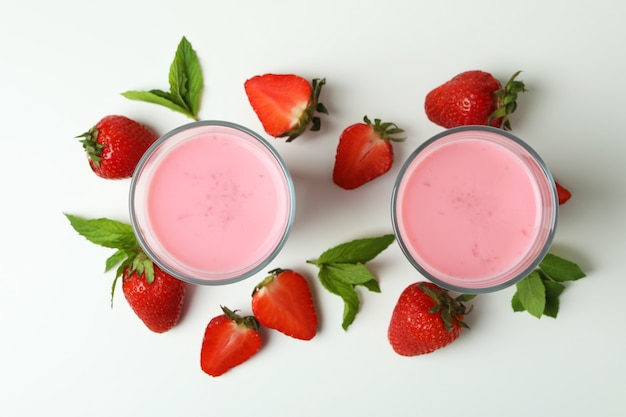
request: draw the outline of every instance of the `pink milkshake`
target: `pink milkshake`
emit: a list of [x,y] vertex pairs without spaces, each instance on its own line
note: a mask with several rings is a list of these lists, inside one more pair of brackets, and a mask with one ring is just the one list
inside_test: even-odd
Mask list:
[[204,121],[183,126],[163,136],[146,153],[138,165],[131,185],[130,206],[131,220],[140,244],[149,256],[162,268],[177,277],[193,283],[208,284],[224,284],[245,278],[264,268],[277,254],[284,244],[293,221],[295,205],[293,185],[289,174],[280,157],[264,139],[246,128],[228,122]]
[[536,267],[548,250],[555,230],[558,204],[554,182],[550,173],[538,155],[524,142],[503,130],[481,126],[467,126],[446,131],[423,144],[409,158],[402,169],[394,189],[392,214],[395,231],[402,250],[413,265],[427,278],[444,287],[461,292],[474,293],[493,291],[509,286],[523,278]]

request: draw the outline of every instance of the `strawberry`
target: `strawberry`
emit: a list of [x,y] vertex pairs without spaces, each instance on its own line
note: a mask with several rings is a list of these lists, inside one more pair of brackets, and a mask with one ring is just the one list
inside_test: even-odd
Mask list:
[[394,160],[394,156],[391,141],[401,141],[405,139],[391,136],[404,132],[393,123],[382,123],[380,119],[375,119],[373,124],[366,115],[363,123],[356,123],[346,128],[341,134],[336,153],[333,174],[333,180],[335,184],[344,189],[354,189],[382,175],[390,170]]
[[463,321],[464,317],[471,309],[467,310],[462,302],[472,299],[474,295],[461,295],[454,300],[447,291],[430,282],[418,282],[410,285],[402,292],[393,311],[388,331],[388,339],[395,352],[404,356],[414,356],[429,353],[448,345],[458,338],[462,329],[467,326]]
[[122,179],[131,177],[141,157],[152,143],[157,139],[156,135],[145,126],[124,116],[110,115],[103,118],[90,129],[76,138],[83,138],[81,142],[86,153],[92,170],[100,177],[108,179]]
[[153,264],[153,280],[149,279],[146,273],[130,266],[126,268],[122,276],[122,287],[125,298],[134,312],[150,330],[156,333],[163,333],[174,327],[179,321],[186,291],[186,284],[180,280],[164,272],[157,266]]
[[217,316],[210,320],[205,330],[201,348],[200,360],[201,370],[214,377],[220,376],[232,368],[248,360],[260,350],[262,342],[259,332],[259,322],[252,316],[242,317],[222,305],[222,310],[224,314]]
[[122,289],[126,299],[134,312],[151,332],[162,333],[168,331],[178,323],[185,297],[187,284],[161,270],[141,249],[136,239],[131,225],[106,218],[88,219],[69,214],[65,214],[74,230],[91,242],[107,248],[117,249],[115,253],[106,260],[106,273],[119,264],[112,287],[111,298],[112,303],[117,280],[122,276]]
[[555,181],[557,192],[559,205],[561,205],[567,202],[571,197],[571,192],[559,183]]
[[317,315],[313,302],[311,292],[307,283],[303,276],[291,270],[275,269],[267,277],[255,287],[252,296],[252,310],[255,317],[263,326],[277,330],[287,335],[298,339],[309,340],[315,336],[318,322]]
[[519,75],[520,71],[514,74],[503,88],[500,82],[487,72],[476,70],[461,73],[429,92],[425,99],[425,111],[428,118],[434,123],[446,128],[467,125],[489,125],[507,130],[511,129],[509,117],[517,108],[516,100],[519,93],[526,91],[524,83],[514,79]]
[[310,131],[319,131],[321,124],[320,118],[313,115],[317,112],[327,114],[329,113],[323,104],[318,101],[322,87],[325,83],[325,79],[313,79],[311,83],[299,76],[292,74],[266,74],[253,77],[245,81],[244,86],[249,102],[261,122],[266,133],[276,138],[287,137],[287,143],[300,136],[311,124]]

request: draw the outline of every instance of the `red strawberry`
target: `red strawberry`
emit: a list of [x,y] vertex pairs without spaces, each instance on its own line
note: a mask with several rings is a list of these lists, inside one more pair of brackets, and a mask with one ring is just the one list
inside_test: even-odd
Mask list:
[[463,327],[468,327],[463,321],[465,314],[470,313],[461,302],[475,297],[471,295],[462,295],[453,300],[447,290],[441,288],[430,282],[417,282],[407,287],[402,293],[393,311],[388,331],[388,339],[395,352],[404,356],[414,356],[429,353],[448,345],[458,338]]
[[91,168],[98,176],[108,179],[121,179],[131,177],[141,157],[152,143],[157,139],[156,135],[145,126],[124,116],[111,115],[103,118],[92,129],[77,137],[82,138],[81,142],[86,152]]
[[555,181],[557,192],[559,205],[561,205],[567,202],[571,197],[571,192],[559,183]]
[[509,117],[517,108],[516,100],[519,93],[526,91],[524,83],[515,79],[520,72],[514,73],[503,89],[500,82],[487,72],[475,70],[461,73],[445,83],[429,92],[425,99],[425,111],[428,118],[434,123],[446,128],[467,125],[489,125],[507,130],[511,129]]
[[263,326],[277,330],[287,335],[298,339],[311,340],[316,334],[318,321],[309,286],[303,276],[291,270],[276,269],[270,272],[269,276],[256,286],[252,295],[252,310],[254,315]]
[[312,84],[302,77],[291,74],[267,74],[255,76],[245,81],[244,87],[250,103],[267,133],[274,137],[287,137],[287,142],[292,141],[303,133],[311,123],[311,131],[319,131],[321,123],[320,118],[313,115],[317,112],[328,114],[327,110],[323,104],[318,102],[322,87],[325,83],[325,79],[313,79]]
[[366,115],[363,123],[357,123],[348,127],[342,132],[337,149],[333,174],[333,180],[335,184],[345,189],[354,189],[382,175],[390,170],[394,160],[394,156],[391,141],[401,141],[405,139],[391,136],[404,132],[393,123],[382,123],[380,119],[375,119],[373,124]]
[[168,331],[178,323],[180,317],[186,291],[186,284],[180,280],[164,272],[157,266],[153,265],[153,279],[147,278],[150,275],[128,266],[122,277],[122,287],[124,295],[130,306],[135,313],[152,332],[161,333]]
[[106,272],[118,265],[112,289],[111,299],[113,297],[117,281],[122,276],[122,288],[126,299],[135,313],[151,331],[162,333],[169,330],[179,322],[187,285],[183,282],[167,274],[155,265],[140,248],[135,236],[131,225],[107,218],[89,219],[69,214],[65,214],[74,230],[93,243],[107,248],[116,249],[115,253],[106,260]]
[[201,369],[208,374],[215,377],[220,376],[232,368],[248,360],[260,350],[262,342],[259,332],[259,324],[253,316],[242,317],[227,308],[222,306],[224,314],[214,317],[207,325],[202,343],[200,359]]

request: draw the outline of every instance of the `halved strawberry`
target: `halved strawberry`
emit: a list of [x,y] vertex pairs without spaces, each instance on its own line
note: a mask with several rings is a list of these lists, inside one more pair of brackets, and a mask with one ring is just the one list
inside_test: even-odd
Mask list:
[[261,324],[269,328],[277,330],[289,336],[304,340],[310,340],[316,335],[318,321],[309,286],[303,276],[291,270],[276,269],[270,272],[269,276],[256,286],[252,295],[252,310],[254,315]]
[[567,202],[571,197],[571,192],[559,183],[555,181],[557,192],[559,205],[561,205]]
[[401,141],[405,139],[391,136],[404,132],[393,123],[382,123],[380,119],[375,119],[373,124],[366,115],[363,123],[353,124],[345,129],[341,134],[336,154],[333,176],[334,183],[345,189],[354,189],[389,171],[393,163],[394,158],[393,149],[390,141]]
[[259,322],[252,316],[242,317],[222,305],[223,314],[212,318],[206,327],[202,343],[200,359],[201,369],[206,373],[215,377],[219,376],[236,366],[248,360],[260,350],[262,342],[259,332]]
[[292,74],[266,74],[253,77],[245,81],[244,86],[249,102],[261,122],[266,133],[276,138],[281,137],[287,137],[287,143],[300,136],[311,124],[310,130],[319,131],[321,124],[320,118],[313,115],[317,112],[328,114],[327,110],[323,104],[318,102],[322,87],[325,83],[325,79],[313,79],[311,83],[299,76]]

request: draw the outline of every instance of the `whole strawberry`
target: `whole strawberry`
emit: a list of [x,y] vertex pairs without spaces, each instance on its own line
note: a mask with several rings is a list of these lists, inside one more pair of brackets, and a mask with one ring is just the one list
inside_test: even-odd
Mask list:
[[462,302],[472,299],[474,295],[462,295],[453,299],[447,291],[430,282],[418,282],[410,285],[402,292],[392,314],[388,330],[388,339],[395,352],[404,356],[414,356],[429,353],[448,345],[458,338],[463,328],[468,326],[463,322],[464,317],[471,309],[467,311]]
[[121,276],[123,292],[127,301],[135,313],[149,330],[158,333],[166,332],[176,325],[179,321],[186,293],[187,284],[168,274],[163,271],[149,259],[139,246],[131,226],[125,223],[105,218],[89,219],[69,214],[65,214],[74,230],[91,242],[104,247],[117,250],[106,261],[105,273],[118,265],[110,297],[112,302],[117,281]]
[[116,115],[110,115],[103,118],[90,129],[76,138],[83,138],[81,142],[86,153],[91,168],[98,176],[108,179],[122,179],[131,177],[140,159],[147,149],[158,137],[145,126],[124,116]]
[[[180,280],[164,272],[157,266],[153,264],[153,273],[147,273],[144,268],[141,272],[131,265],[125,269],[122,278],[122,287],[125,298],[134,312],[150,330],[156,333],[162,333],[168,331],[176,325],[180,318],[186,291],[186,284]],[[145,269],[146,262],[150,262],[147,258],[134,264],[142,264]]]
[[322,122],[319,117],[315,116],[315,112],[329,114],[323,103],[318,102],[322,87],[325,83],[325,79],[313,79],[311,83],[302,77],[292,74],[265,74],[255,76],[245,81],[244,88],[251,106],[261,122],[266,133],[276,138],[287,137],[287,143],[298,137],[310,126],[310,131],[319,131]]
[[393,123],[384,123],[379,119],[375,119],[373,123],[366,115],[361,123],[357,123],[349,126],[341,133],[336,153],[333,174],[333,182],[340,187],[346,189],[354,189],[388,172],[392,166],[394,159],[393,148],[390,141],[403,141],[405,139],[392,136],[404,132]]
[[206,373],[214,377],[220,376],[234,367],[248,360],[260,350],[262,342],[259,332],[259,322],[252,316],[243,317],[222,306],[223,314],[212,318],[206,327],[201,347],[200,360],[201,369]]
[[517,108],[516,100],[519,93],[526,91],[524,83],[515,79],[521,71],[515,72],[503,89],[500,82],[489,73],[478,70],[474,70],[461,73],[429,92],[425,99],[425,111],[429,120],[436,124],[446,128],[468,125],[489,125],[507,130],[511,129],[509,117]]
[[256,286],[252,295],[252,311],[257,320],[265,327],[277,330],[287,335],[298,339],[311,340],[316,334],[318,322],[317,315],[308,284],[304,277],[300,274],[291,270],[277,269],[269,272],[271,274]]

